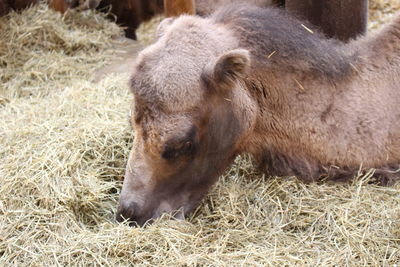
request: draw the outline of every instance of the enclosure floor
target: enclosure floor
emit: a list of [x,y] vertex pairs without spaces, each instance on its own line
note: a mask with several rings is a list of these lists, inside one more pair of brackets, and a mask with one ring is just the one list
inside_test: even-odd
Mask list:
[[[400,266],[400,185],[381,187],[369,183],[372,173],[356,178],[352,184],[303,184],[295,178],[266,177],[256,172],[247,158],[239,157],[232,168],[224,174],[191,218],[178,222],[165,217],[144,228],[133,228],[115,222],[114,216],[127,158],[132,142],[133,133],[128,123],[131,96],[127,84],[131,65],[140,47],[150,42],[157,20],[143,26],[139,32],[141,43],[129,42],[129,49],[125,47],[121,28],[105,19],[101,14],[90,12],[69,12],[64,17],[51,11],[43,4],[18,13],[12,13],[0,20],[0,266],[130,266],[277,266]],[[394,12],[400,9],[400,2],[396,1],[371,1],[371,31],[389,20]]]

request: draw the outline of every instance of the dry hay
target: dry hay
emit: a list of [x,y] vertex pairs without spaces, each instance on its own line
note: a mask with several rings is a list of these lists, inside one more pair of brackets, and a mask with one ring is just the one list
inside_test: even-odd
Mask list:
[[369,28],[371,29],[375,29],[377,28],[384,23],[390,22],[394,15],[395,15],[396,11],[400,10],[400,0],[374,0],[369,2],[370,8],[369,17],[370,21]]
[[43,4],[19,14],[13,13],[0,20],[0,91],[2,99],[0,105],[0,265],[25,266],[105,265],[109,266],[137,264],[153,266],[300,265],[340,266],[349,265],[395,266],[400,263],[400,184],[393,187],[381,187],[369,184],[370,175],[360,177],[350,184],[304,184],[293,178],[268,178],[255,172],[247,158],[238,158],[235,164],[221,179],[190,220],[176,221],[163,218],[147,228],[133,228],[114,222],[114,216],[126,159],[132,139],[127,121],[130,98],[126,84],[127,75],[110,75],[97,84],[89,82],[93,70],[103,65],[112,54],[113,39],[121,34],[121,30],[98,14],[90,12],[70,13],[63,17],[48,10]]

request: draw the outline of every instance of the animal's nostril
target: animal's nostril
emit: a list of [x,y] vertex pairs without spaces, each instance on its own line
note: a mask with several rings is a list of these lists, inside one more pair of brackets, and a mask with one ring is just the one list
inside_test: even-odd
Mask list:
[[137,222],[138,217],[137,219],[138,212],[137,205],[134,203],[130,203],[128,206],[120,205],[118,208],[116,215],[116,220],[119,222],[129,221],[130,222]]
[[117,222],[122,222],[126,220],[127,219],[129,218],[125,218],[125,216],[119,211],[117,211],[116,218]]
[[118,208],[116,215],[116,219],[118,222],[122,222],[126,220],[130,220],[132,213],[129,209],[130,208],[124,208],[121,204]]

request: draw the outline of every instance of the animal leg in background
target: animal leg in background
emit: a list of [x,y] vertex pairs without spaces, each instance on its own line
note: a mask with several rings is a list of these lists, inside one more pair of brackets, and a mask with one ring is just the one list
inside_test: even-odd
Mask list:
[[164,8],[166,17],[173,17],[178,16],[184,14],[188,14],[193,15],[196,13],[194,0],[164,0]]
[[2,13],[3,6],[4,8],[5,11],[9,11],[10,9],[19,10],[26,8],[30,6],[39,2],[38,0],[0,0],[0,15],[3,14],[3,15],[7,13]]
[[0,16],[7,14],[10,10],[10,8],[7,1],[5,0],[0,0]]
[[66,10],[70,7],[69,3],[68,3],[64,0],[51,0],[49,4],[51,8],[58,12],[65,13]]
[[333,37],[343,41],[347,41],[356,38],[358,35],[365,34],[367,29],[368,11],[368,0],[311,0],[307,1],[301,0],[285,0],[285,6],[288,11],[310,21],[313,24],[320,27],[325,34],[329,37]]

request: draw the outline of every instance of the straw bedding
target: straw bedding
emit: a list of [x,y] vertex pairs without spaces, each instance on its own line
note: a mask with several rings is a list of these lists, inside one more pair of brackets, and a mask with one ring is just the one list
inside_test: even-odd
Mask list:
[[[91,12],[67,13],[63,18],[42,4],[19,13],[12,13],[0,20],[0,266],[76,266],[97,265],[112,266],[136,264],[146,266],[214,266],[263,265],[338,266],[349,265],[394,266],[400,264],[400,185],[381,187],[369,184],[371,173],[348,184],[304,184],[293,178],[266,177],[254,171],[248,158],[242,157],[237,159],[234,166],[223,176],[191,218],[184,221],[169,220],[166,216],[147,228],[131,228],[113,221],[126,160],[132,141],[132,134],[127,123],[130,97],[127,86],[127,74],[109,75],[98,83],[91,83],[93,71],[102,66],[116,54],[114,47],[120,44],[121,29],[99,14]],[[400,7],[397,1],[371,1],[372,17],[377,25]]]

